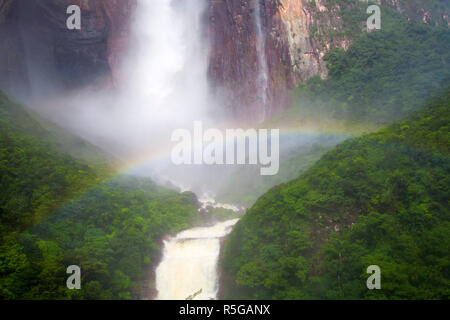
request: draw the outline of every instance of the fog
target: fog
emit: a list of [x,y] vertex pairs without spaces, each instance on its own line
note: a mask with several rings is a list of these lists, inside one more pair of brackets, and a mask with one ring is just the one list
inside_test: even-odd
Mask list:
[[112,153],[135,169],[135,173],[148,175],[157,168],[162,169],[163,164],[168,165],[167,161],[170,156],[171,132],[178,128],[190,129],[195,119],[214,126],[214,121],[220,120],[220,104],[208,95],[207,72],[208,44],[203,27],[202,20],[206,2],[197,0],[177,1],[168,0],[152,1],[140,0],[132,19],[130,46],[118,70],[113,89],[109,87],[99,89],[90,87],[62,96],[54,96],[50,99],[35,100],[32,104],[53,121]]
[[[207,78],[207,70],[209,46],[206,34],[204,16],[207,0],[163,0],[153,1],[139,0],[132,21],[129,47],[119,66],[115,67],[113,85],[91,86],[92,79],[86,79],[87,86],[71,92],[61,90],[55,70],[39,63],[49,59],[50,52],[33,39],[34,26],[28,12],[23,14],[26,20],[21,31],[24,35],[31,91],[27,104],[54,122],[116,156],[124,164],[123,172],[149,176],[161,183],[169,183],[183,189],[189,189],[201,194],[205,192],[213,193],[220,188],[220,183],[236,170],[242,171],[242,167],[226,165],[188,165],[175,166],[170,159],[171,150],[175,143],[171,141],[171,134],[176,129],[192,130],[194,121],[200,120],[205,128],[240,128],[239,124],[230,120],[224,110],[225,102],[210,94]],[[262,30],[257,8],[255,21],[258,37],[257,50],[261,73],[259,78],[261,107],[259,118],[264,121],[265,114],[268,74]],[[308,135],[294,140],[283,138],[279,150],[291,150],[297,146],[308,143],[320,137]],[[250,172],[256,171],[249,167]]]

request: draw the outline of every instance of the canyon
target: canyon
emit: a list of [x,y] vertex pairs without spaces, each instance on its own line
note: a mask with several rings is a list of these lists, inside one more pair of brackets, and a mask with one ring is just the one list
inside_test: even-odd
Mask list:
[[[293,0],[206,0],[207,8],[203,18],[204,26],[203,36],[209,44],[207,75],[212,92],[224,101],[224,109],[234,119],[246,121],[251,123],[260,122],[289,107],[291,102],[289,90],[315,75],[327,77],[326,62],[323,58],[328,50],[335,47],[347,49],[355,35],[365,29],[363,25],[348,26],[343,14],[345,9],[348,13],[361,1]],[[13,95],[47,96],[54,91],[65,91],[87,86],[95,88],[112,88],[121,76],[119,65],[126,52],[130,38],[130,23],[136,8],[136,0],[89,0],[79,1],[82,13],[82,27],[79,32],[65,28],[67,6],[73,4],[73,0],[26,1],[22,0],[0,0],[0,46],[7,49],[0,52],[0,86]],[[422,1],[382,0],[377,3],[392,7],[409,18],[432,24],[449,24],[449,11],[445,8],[427,7]]]
[[[372,142],[361,138],[342,144],[317,161],[327,150],[350,134],[320,117],[321,126],[307,126],[299,121],[291,128],[284,127],[283,118],[293,119],[302,103],[319,110],[322,106],[309,100],[309,93],[296,94],[304,88],[316,99],[322,83],[322,97],[332,97],[333,81],[345,112],[373,115],[383,103],[370,103],[386,96],[398,110],[423,97],[424,88],[437,87],[448,60],[447,35],[420,24],[448,25],[448,7],[437,0],[422,1],[384,0],[373,1],[396,10],[382,10],[384,26],[399,15],[419,21],[412,30],[406,18],[392,26],[402,30],[363,34],[368,1],[346,0],[116,0],[0,0],[0,105],[2,137],[2,218],[12,235],[0,253],[0,260],[9,262],[15,256],[24,257],[5,272],[7,280],[0,283],[0,295],[11,299],[22,297],[104,299],[119,298],[194,299],[241,298],[231,283],[260,288],[260,298],[306,298],[319,287],[314,280],[307,295],[300,291],[314,263],[301,257],[322,258],[318,249],[331,232],[343,232],[378,204],[371,218],[390,226],[393,219],[378,217],[378,212],[399,210],[398,224],[413,221],[421,214],[429,220],[428,203],[437,203],[446,196],[439,188],[413,186],[408,197],[402,195],[413,171],[418,173],[417,181],[445,181],[444,168],[435,175],[428,175],[441,159],[437,158],[420,172],[423,151],[410,153],[412,170],[403,165],[406,151],[396,144],[371,147]],[[52,292],[53,282],[63,284],[54,267],[63,265],[62,257],[90,272],[80,292]],[[81,30],[68,30],[66,8],[74,3],[81,8]],[[390,199],[414,199],[421,192],[423,203],[411,203],[411,216],[405,218],[402,207],[391,209]],[[109,165],[84,159],[97,151],[97,146],[103,148]],[[417,124],[407,122],[395,130],[402,139],[410,135],[409,128],[424,124],[421,118]],[[334,116],[336,99],[320,111],[320,116]],[[343,65],[353,73],[339,81],[336,70]],[[2,91],[30,107],[25,109],[3,97]],[[331,288],[322,298],[336,298],[340,288]],[[389,63],[382,61],[369,73],[375,55],[380,60],[389,56]],[[432,120],[429,137],[443,131]],[[360,90],[361,74],[374,84]],[[397,164],[405,176],[391,175],[391,168]],[[266,174],[281,173],[275,180],[261,179]],[[72,147],[79,161],[64,155]],[[348,58],[333,65],[334,54]],[[13,234],[33,227],[21,239]],[[441,238],[441,230],[436,228],[429,237]],[[33,274],[42,282],[27,283]],[[385,196],[380,198],[380,190],[393,190]],[[294,108],[270,120],[293,104]],[[397,71],[401,78],[385,76]],[[355,100],[356,90],[366,93]],[[378,90],[381,81],[388,90]],[[413,66],[424,67],[407,73]],[[179,142],[172,150],[169,142]],[[306,86],[298,84],[313,78]],[[422,189],[433,193],[430,198]],[[270,143],[266,138],[270,127]]]

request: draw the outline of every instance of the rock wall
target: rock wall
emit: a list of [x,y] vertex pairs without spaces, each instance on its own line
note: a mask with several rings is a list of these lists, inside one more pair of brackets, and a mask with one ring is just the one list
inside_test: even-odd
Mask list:
[[[266,118],[288,107],[290,102],[288,91],[300,81],[304,81],[314,75],[327,76],[327,68],[323,56],[332,47],[348,48],[354,35],[365,30],[364,19],[366,15],[367,1],[360,0],[209,0],[208,25],[211,49],[208,73],[212,86],[218,95],[224,96],[228,107],[236,118],[256,121],[262,118],[258,115],[262,108],[257,106],[262,102],[258,98],[258,73],[262,71],[258,65],[257,52],[257,39],[255,29],[255,7],[259,1],[261,8],[261,16],[265,37],[265,56],[269,72],[269,88]],[[439,5],[419,0],[379,0],[380,5],[392,7],[408,18],[435,25],[449,24],[449,5],[443,2]],[[343,18],[343,13],[354,9],[359,6],[358,12],[361,16],[361,22],[348,27]]]
[[[78,88],[87,85],[107,85],[113,81],[118,60],[127,45],[130,17],[135,5],[135,0],[0,0],[0,39],[1,51],[0,70],[4,71],[0,76],[0,85],[10,91],[27,88],[30,94],[37,94],[44,95],[53,90]],[[66,12],[67,7],[72,4],[78,4],[81,9],[81,30],[68,30],[66,23],[68,16]],[[7,84],[13,84],[10,89]]]
[[323,0],[309,1],[293,0],[211,0],[208,13],[209,17],[209,30],[211,50],[208,74],[212,86],[219,95],[226,97],[227,106],[236,118],[251,121],[260,121],[261,101],[258,96],[258,73],[262,71],[257,58],[258,39],[255,28],[256,12],[255,7],[259,1],[264,35],[265,58],[267,63],[269,78],[267,109],[266,118],[290,106],[290,97],[288,93],[299,81],[303,81],[314,75],[327,76],[326,64],[322,59],[326,51],[332,46],[347,48],[350,42],[346,38],[326,39],[315,37],[314,29],[318,25],[341,30],[342,20],[335,12],[338,6],[326,7],[327,1]]
[[[258,59],[258,41],[255,18],[256,10],[256,0],[245,1],[227,0],[211,0],[208,11],[208,30],[210,45],[210,57],[208,71],[208,75],[211,85],[218,95],[222,97],[231,113],[237,118],[253,121],[259,118],[258,112],[261,112],[261,99],[258,88],[258,74],[263,71]],[[293,77],[287,39],[278,8],[278,4],[274,1],[260,2],[262,32],[265,38],[265,46],[264,58],[267,62],[267,66],[269,75],[268,102],[271,112],[275,112],[275,104],[281,107],[288,104],[288,96],[286,90],[292,87]],[[277,104],[272,103],[277,100]]]
[[[235,119],[258,122],[290,106],[289,90],[314,75],[327,76],[327,71],[323,56],[332,47],[348,48],[354,35],[366,27],[361,23],[346,29],[343,13],[366,1],[350,0],[203,0],[209,5],[205,14],[205,28],[210,47],[208,71],[208,79],[215,94],[224,102],[229,114]],[[86,85],[113,86],[120,59],[128,46],[130,23],[137,0],[0,0],[0,87],[12,92],[28,92],[45,96],[53,90],[71,89]],[[394,8],[408,18],[435,25],[449,24],[449,5],[447,1],[399,0],[379,0],[380,4]],[[66,26],[66,7],[71,4],[79,4],[82,10],[82,30],[68,30]],[[267,77],[267,81],[262,81],[262,73]]]

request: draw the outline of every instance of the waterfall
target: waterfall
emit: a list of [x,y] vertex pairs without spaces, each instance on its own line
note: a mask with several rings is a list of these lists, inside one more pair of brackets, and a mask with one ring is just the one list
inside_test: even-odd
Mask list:
[[258,62],[258,76],[257,81],[258,93],[258,97],[260,101],[261,115],[261,121],[265,120],[267,116],[267,104],[269,85],[268,67],[267,62],[265,49],[266,49],[265,43],[266,39],[261,19],[261,7],[260,0],[255,0],[255,25],[257,41],[256,50]]
[[146,116],[146,120],[153,124],[157,123],[180,125],[180,123],[188,123],[195,119],[204,118],[207,105],[207,94],[208,88],[206,75],[207,63],[207,49],[203,37],[202,15],[205,9],[205,0],[160,0],[156,1],[138,0],[133,31],[131,54],[124,68],[126,73],[123,84],[128,97],[132,97],[134,104],[139,108],[138,112]]
[[207,122],[214,110],[215,102],[209,99],[207,75],[208,44],[204,36],[204,16],[207,0],[137,0],[137,6],[132,16],[126,55],[116,68],[114,90],[84,90],[62,98],[52,104],[50,108],[46,104],[43,108],[53,121],[65,127],[97,145],[101,146],[126,162],[144,158],[153,152],[166,149],[170,142],[171,133],[177,128],[190,128],[194,120],[200,120]]
[[180,233],[171,239],[164,241],[164,248],[162,261],[156,270],[156,287],[158,291],[157,299],[172,300],[182,300],[193,296],[197,299],[205,300],[208,299],[216,299],[218,290],[218,273],[217,266],[220,249],[220,239],[228,234],[238,219],[235,219],[218,223],[211,227],[203,227],[186,230]]

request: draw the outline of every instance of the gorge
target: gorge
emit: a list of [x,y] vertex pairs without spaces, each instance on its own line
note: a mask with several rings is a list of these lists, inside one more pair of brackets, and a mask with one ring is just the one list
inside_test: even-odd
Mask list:
[[[401,264],[386,264],[394,288],[387,297],[423,297],[414,288],[440,287],[432,297],[442,297],[445,248],[437,244],[447,230],[445,185],[448,163],[446,152],[446,98],[435,103],[443,118],[430,111],[414,116],[417,109],[429,107],[428,99],[444,94],[448,82],[449,46],[449,5],[441,1],[379,0],[383,17],[382,31],[366,33],[365,24],[367,1],[323,0],[44,0],[0,0],[0,90],[0,115],[0,236],[0,297],[27,299],[206,299],[237,298],[323,299],[378,297],[364,292],[357,283],[366,261],[380,257],[389,262],[391,252]],[[81,291],[66,291],[64,265],[78,263],[86,274]],[[74,2],[81,7],[81,30],[66,29],[66,7]],[[416,274],[396,287],[395,269],[405,270],[413,260]],[[185,158],[172,158],[178,141],[186,142]],[[253,158],[257,140],[270,132],[273,136]],[[229,128],[243,128],[232,132],[245,138],[226,140]],[[339,269],[341,252],[345,254],[346,272]],[[374,245],[376,237],[384,238],[383,246]],[[391,225],[401,230],[397,240]],[[424,274],[437,275],[431,281]],[[367,253],[374,248],[377,255]]]

